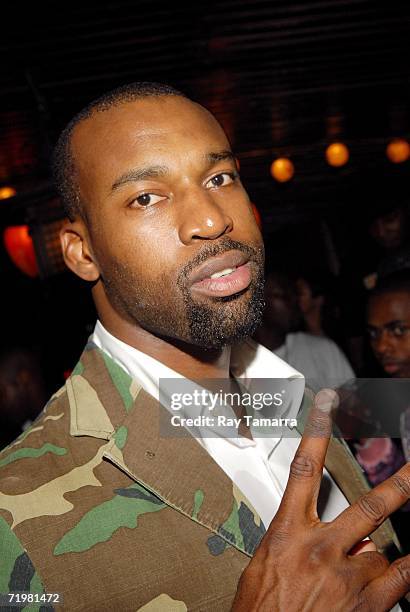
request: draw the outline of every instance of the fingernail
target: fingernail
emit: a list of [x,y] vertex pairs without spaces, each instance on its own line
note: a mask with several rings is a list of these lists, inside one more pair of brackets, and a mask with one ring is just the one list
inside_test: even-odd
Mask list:
[[320,410],[325,413],[329,413],[337,408],[339,404],[339,397],[337,393],[332,389],[323,389],[317,393],[315,397],[315,406]]

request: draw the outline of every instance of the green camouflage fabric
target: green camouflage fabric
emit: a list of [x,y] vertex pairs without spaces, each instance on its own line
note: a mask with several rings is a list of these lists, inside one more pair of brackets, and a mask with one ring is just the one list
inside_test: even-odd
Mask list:
[[[117,364],[91,342],[64,386],[51,399],[35,423],[0,454],[0,592],[60,593],[64,600],[55,610],[163,612],[176,611],[220,612],[230,610],[239,578],[265,533],[265,527],[250,503],[193,437],[167,438],[160,436],[159,419],[165,409]],[[339,451],[336,463],[341,472],[337,480],[342,489],[345,466],[355,470],[353,457]],[[24,610],[49,610],[53,608],[30,604]],[[349,497],[364,492],[358,484]],[[384,545],[390,544],[392,534],[386,533]]]

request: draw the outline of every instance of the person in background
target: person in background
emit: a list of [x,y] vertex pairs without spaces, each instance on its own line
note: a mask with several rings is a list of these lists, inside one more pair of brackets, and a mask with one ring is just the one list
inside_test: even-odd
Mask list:
[[296,280],[298,295],[299,306],[303,317],[306,330],[311,334],[321,336],[325,335],[323,327],[323,316],[324,294],[321,288],[316,285],[304,275],[300,277]]
[[367,312],[367,329],[372,350],[384,373],[394,378],[410,378],[410,268],[398,271],[380,280],[369,297]]
[[[375,288],[370,294],[367,309],[367,330],[372,351],[385,376],[396,378],[410,378],[410,268],[398,271],[380,279]],[[370,483],[374,486],[388,478],[405,463],[403,440],[389,437],[384,437],[363,438],[353,444],[353,449],[357,460],[363,468]],[[403,544],[410,550],[409,532],[408,528],[410,505],[408,504],[392,516],[392,521]],[[410,435],[410,431],[402,431],[403,439]]]
[[356,372],[361,373],[366,361],[365,340],[363,333],[363,324],[366,314],[366,305],[369,291],[375,287],[378,270],[385,260],[393,258],[409,245],[408,214],[405,204],[397,199],[392,184],[375,182],[374,177],[369,177],[369,180],[363,179],[366,184],[366,198],[371,204],[364,220],[364,232],[359,244],[349,250],[349,254],[343,263],[340,278],[340,284],[339,299],[341,307],[343,327],[343,332],[347,340],[346,344],[349,357],[352,362]]
[[325,387],[337,387],[355,376],[353,371],[347,359],[336,343],[329,338],[300,331],[302,322],[302,314],[298,301],[298,294],[295,281],[286,274],[279,271],[272,271],[267,274],[266,280],[265,293],[266,306],[262,325],[257,331],[255,336],[258,341],[305,375],[308,385],[314,390]]
[[337,279],[328,272],[324,270],[322,271],[307,269],[296,275],[296,283],[299,307],[303,318],[303,327],[302,331],[319,336],[325,336],[332,339],[345,353],[347,348],[341,324],[341,312],[337,297]]
[[0,448],[4,447],[16,438],[28,427],[41,411],[44,405],[46,396],[44,379],[35,354],[27,348],[19,347],[14,347],[4,351],[0,355]]

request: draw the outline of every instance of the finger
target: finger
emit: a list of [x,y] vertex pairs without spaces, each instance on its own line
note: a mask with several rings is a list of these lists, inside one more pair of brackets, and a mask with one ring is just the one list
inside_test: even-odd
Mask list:
[[364,552],[348,559],[353,569],[356,576],[360,577],[361,581],[365,577],[366,584],[383,575],[389,567],[389,562],[382,554],[376,551],[369,552]]
[[377,549],[375,545],[371,540],[367,539],[362,541],[357,544],[349,551],[349,555],[352,556],[356,556],[365,552],[373,552],[377,551]]
[[391,610],[396,603],[410,591],[410,554],[391,564],[389,568],[382,575],[375,579],[364,589],[363,594],[369,605],[369,609],[384,610]]
[[410,464],[409,462],[396,473],[362,497],[354,504],[342,512],[333,522],[334,531],[346,554],[353,546],[371,533],[393,512],[405,503],[410,497]]
[[332,389],[324,389],[316,395],[314,405],[310,412],[300,444],[290,467],[290,472],[288,481],[277,516],[296,517],[300,520],[302,518],[317,518],[317,501],[323,470],[324,463],[331,433],[331,422],[330,413],[337,400],[337,395]]

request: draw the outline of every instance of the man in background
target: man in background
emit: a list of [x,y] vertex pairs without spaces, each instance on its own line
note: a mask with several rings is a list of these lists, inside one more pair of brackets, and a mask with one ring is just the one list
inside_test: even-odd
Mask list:
[[[408,209],[405,202],[399,199],[396,194],[397,184],[383,179],[377,180],[372,173],[364,176],[360,175],[362,185],[359,197],[363,198],[371,204],[365,208],[366,212],[362,224],[362,235],[357,237],[357,243],[354,248],[350,247],[341,269],[339,298],[342,314],[343,332],[347,339],[348,354],[356,372],[361,373],[366,363],[365,339],[363,333],[363,326],[366,315],[366,305],[369,292],[375,287],[379,269],[383,264],[384,260],[393,258],[409,246],[409,234]],[[405,187],[403,191],[409,189]]]
[[[393,273],[379,280],[369,297],[367,308],[367,330],[371,347],[375,357],[385,375],[392,378],[410,379],[410,267]],[[404,464],[409,449],[410,429],[404,412],[401,418],[401,437],[376,437],[362,439],[354,445],[355,456],[363,468],[370,483],[374,486],[385,480]],[[410,517],[408,504],[391,517],[393,523],[406,550],[410,550],[410,531],[409,527]],[[387,414],[382,416],[387,421],[394,418],[394,398],[391,398],[391,405],[385,407]],[[400,395],[404,393],[408,396],[409,385],[401,385]]]
[[46,400],[45,385],[43,374],[39,365],[39,361],[34,352],[24,347],[15,347],[4,349],[0,355],[0,449],[7,445],[28,428],[41,411]]
[[298,300],[298,293],[295,281],[282,271],[271,271],[266,275],[265,295],[266,305],[262,325],[257,331],[255,336],[258,341],[272,351],[278,356],[304,374],[308,386],[315,390],[328,387],[336,388],[354,377],[354,373],[346,357],[333,340],[326,337],[300,331],[302,316]]
[[377,360],[384,372],[389,376],[397,378],[410,378],[410,268],[398,271],[380,280],[369,297],[367,312],[367,329],[372,349]]

